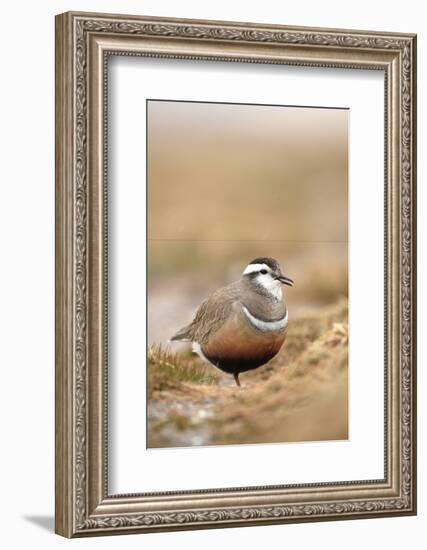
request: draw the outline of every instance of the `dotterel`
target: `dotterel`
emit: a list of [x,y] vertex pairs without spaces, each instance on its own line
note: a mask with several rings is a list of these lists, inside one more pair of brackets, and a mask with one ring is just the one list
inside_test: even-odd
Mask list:
[[283,275],[278,261],[272,258],[263,257],[255,259],[247,265],[238,281],[217,290],[200,305],[192,322],[177,332],[170,340],[175,341],[188,341],[192,343],[193,351],[221,370],[234,376],[237,385],[240,386],[239,374],[264,365],[277,354],[285,340],[288,323],[288,310],[282,296],[282,284],[293,286],[293,280]]

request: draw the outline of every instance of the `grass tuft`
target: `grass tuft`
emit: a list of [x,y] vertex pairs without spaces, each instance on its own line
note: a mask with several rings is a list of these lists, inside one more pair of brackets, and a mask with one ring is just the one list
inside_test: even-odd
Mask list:
[[185,353],[174,353],[160,345],[153,345],[148,350],[148,381],[150,392],[175,388],[183,383],[189,383],[199,385],[210,385],[215,384],[218,380],[218,376],[210,365],[201,363],[194,355],[190,356]]
[[341,300],[333,306],[309,313],[292,321],[283,349],[265,366],[241,374],[242,387],[237,389],[230,376],[223,374],[186,351],[175,353],[156,345],[149,349],[148,355],[151,420],[149,424],[149,447],[166,447],[208,444],[238,444],[298,441],[344,440],[348,438],[348,305],[346,300]]

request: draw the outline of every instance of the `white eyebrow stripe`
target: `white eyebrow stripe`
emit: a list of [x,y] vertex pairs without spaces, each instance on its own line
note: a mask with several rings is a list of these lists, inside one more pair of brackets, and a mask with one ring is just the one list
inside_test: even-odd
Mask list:
[[288,310],[282,319],[275,321],[264,321],[257,318],[250,313],[246,306],[242,305],[242,309],[245,315],[249,321],[254,327],[263,332],[269,332],[283,330],[287,327],[288,323]]
[[264,269],[268,271],[269,272],[271,272],[271,269],[265,264],[249,264],[245,269],[243,273],[244,275],[247,274],[255,272],[259,272],[262,269]]

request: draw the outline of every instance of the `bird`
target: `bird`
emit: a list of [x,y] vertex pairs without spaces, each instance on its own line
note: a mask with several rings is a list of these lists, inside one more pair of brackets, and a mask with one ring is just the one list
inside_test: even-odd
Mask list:
[[173,335],[170,340],[191,342],[193,352],[225,373],[233,375],[236,385],[240,386],[239,373],[255,369],[270,361],[280,350],[285,340],[288,323],[288,309],[283,299],[282,284],[293,287],[294,281],[283,274],[279,262],[272,257],[257,257],[246,266],[238,280],[213,292],[198,308],[192,321]]

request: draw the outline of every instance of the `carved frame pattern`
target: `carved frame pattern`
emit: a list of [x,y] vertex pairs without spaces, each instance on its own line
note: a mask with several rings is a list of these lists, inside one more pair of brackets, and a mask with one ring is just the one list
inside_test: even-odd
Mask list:
[[[415,92],[416,36],[351,31],[274,27],[235,23],[183,20],[167,20],[142,17],[76,13],[66,13],[57,17],[56,56],[57,131],[56,198],[57,264],[56,278],[57,294],[56,426],[57,433],[56,460],[56,532],[68,537],[101,534],[199,528],[406,514],[414,514],[416,507],[415,437],[415,275]],[[386,453],[386,465],[392,461],[385,480],[377,480],[385,493],[370,492],[376,480],[361,481],[360,493],[352,493],[359,483],[305,485],[281,488],[299,497],[284,504],[270,504],[263,497],[274,493],[274,488],[259,488],[259,504],[244,505],[243,493],[256,494],[256,488],[238,488],[228,497],[226,490],[193,492],[194,506],[186,493],[169,493],[175,500],[162,508],[155,499],[144,506],[142,495],[107,495],[105,479],[105,436],[103,432],[102,388],[106,374],[92,367],[90,329],[93,285],[102,284],[91,278],[90,262],[92,241],[94,198],[89,188],[93,180],[91,156],[94,142],[88,127],[94,124],[89,106],[95,104],[90,94],[99,92],[104,84],[99,76],[95,88],[89,84],[95,51],[100,52],[103,34],[118,46],[111,50],[104,46],[103,55],[144,55],[260,63],[281,63],[328,67],[384,69],[386,78],[385,114],[387,123],[394,119],[394,134],[386,137],[385,150],[389,185],[400,203],[390,226],[391,259],[399,296],[393,311],[384,314],[399,348],[398,370],[390,379],[396,396],[395,415],[385,416],[391,424],[385,434],[398,434]],[[154,39],[154,46],[144,52],[135,52],[135,40]],[[178,44],[178,52],[163,52],[155,46],[162,42]],[[248,54],[241,57],[232,52],[232,42],[247,47]],[[94,369],[99,384],[96,391],[89,379],[89,369]],[[213,43],[217,53],[203,54],[204,45]],[[335,496],[321,496],[322,489],[338,491]],[[267,53],[257,51],[264,45],[272,46]],[[180,42],[188,49],[183,53],[179,51]],[[217,495],[221,506],[210,500]]]

